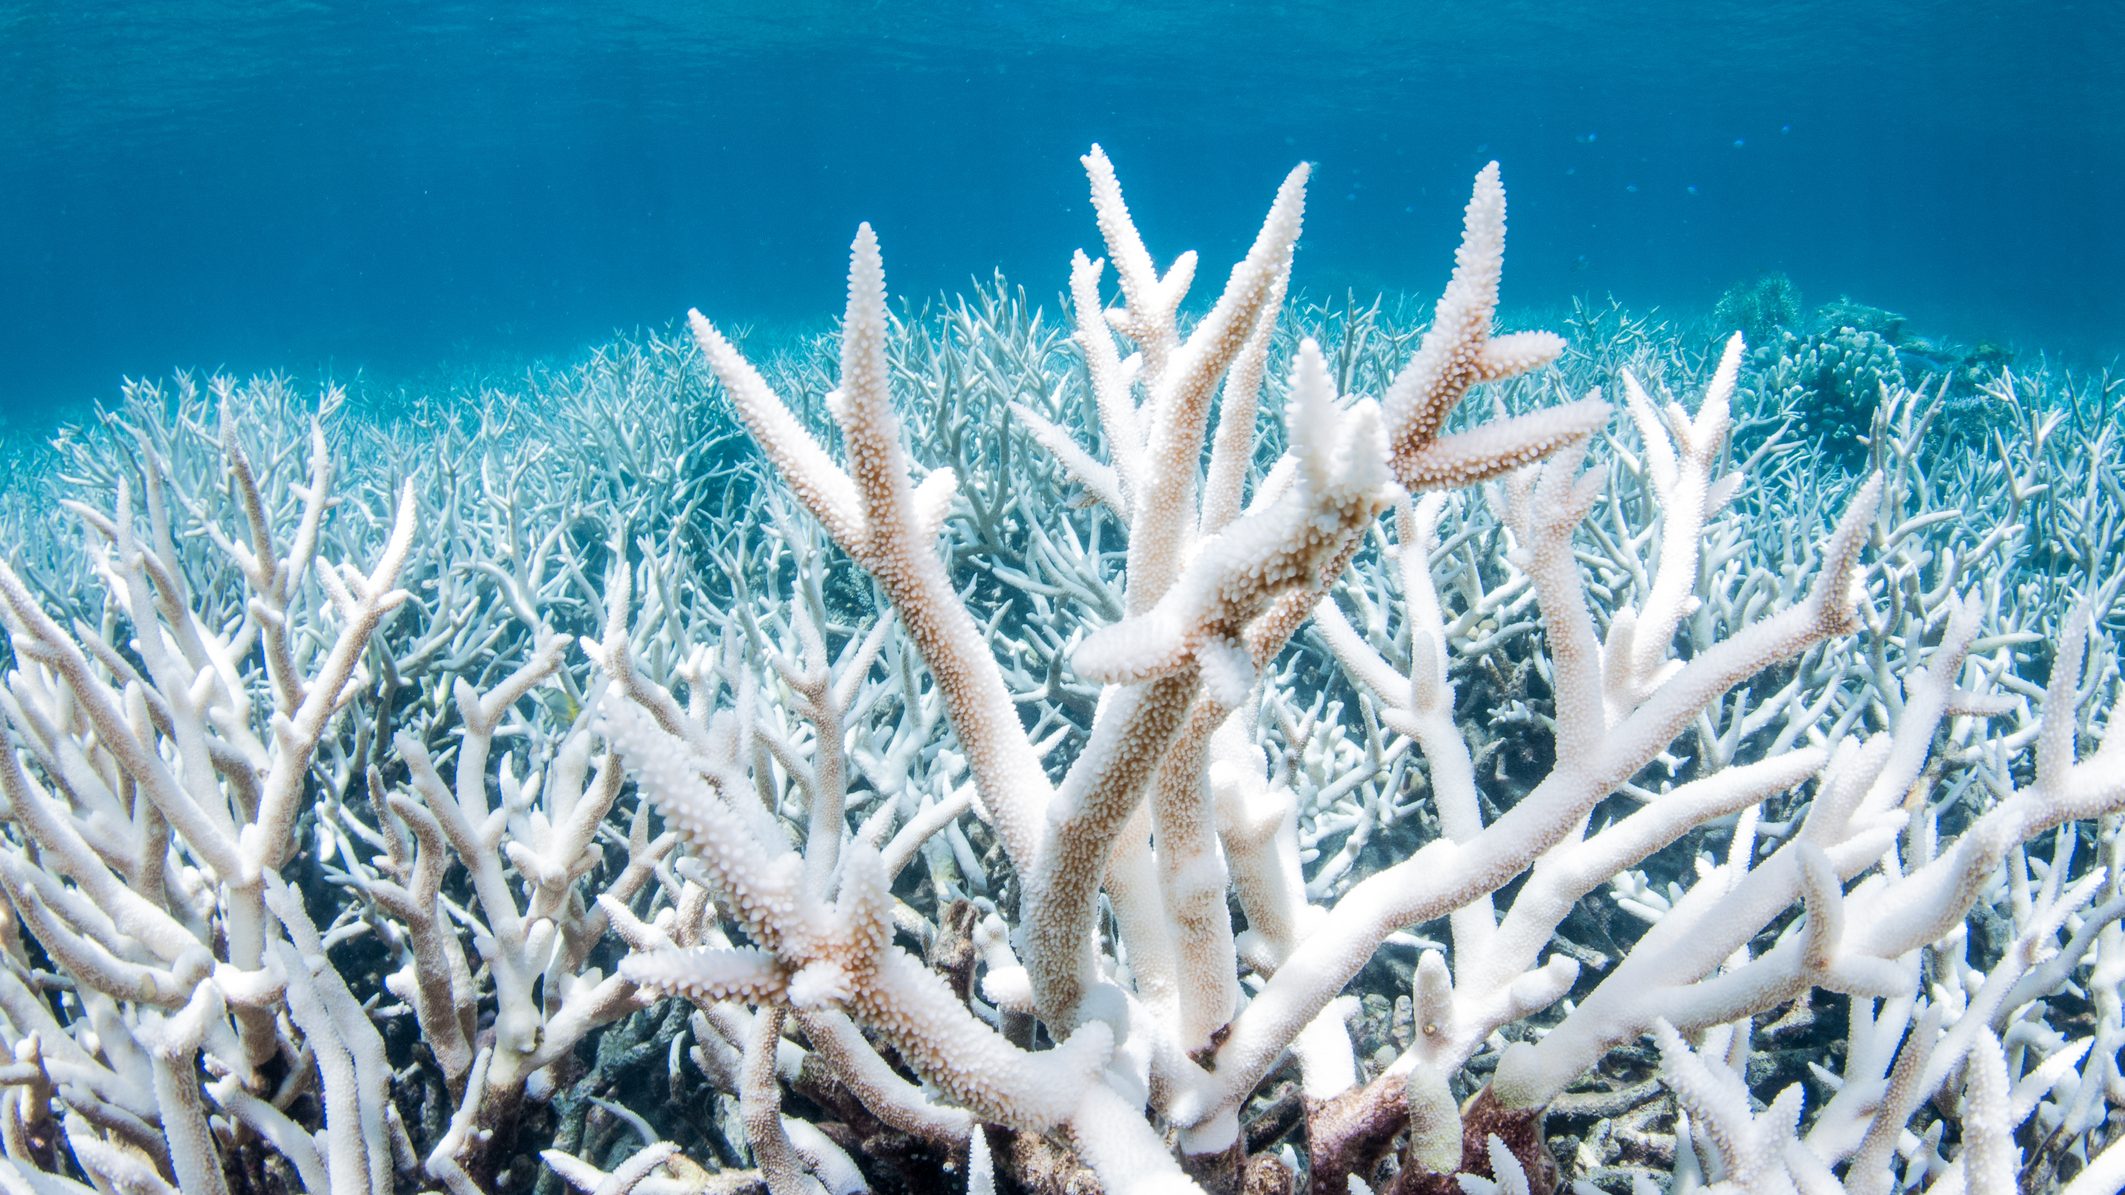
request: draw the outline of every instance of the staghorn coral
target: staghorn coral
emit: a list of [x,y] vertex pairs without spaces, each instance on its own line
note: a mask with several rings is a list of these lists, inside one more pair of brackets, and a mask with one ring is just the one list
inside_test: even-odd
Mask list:
[[[2115,1182],[2121,977],[2114,712],[2125,499],[2107,478],[2108,433],[2003,394],[2034,452],[1934,460],[1918,450],[1941,398],[1885,387],[1869,480],[1842,484],[1775,437],[1735,460],[1731,428],[1765,421],[1733,340],[1714,358],[1656,357],[1637,322],[1536,375],[1565,346],[1543,333],[1493,336],[1505,205],[1494,167],[1478,176],[1452,281],[1422,333],[1366,310],[1321,349],[1280,318],[1305,173],[1287,179],[1254,246],[1206,315],[1181,317],[1195,258],[1158,272],[1097,149],[1085,161],[1123,303],[1110,309],[1091,258],[1073,269],[1074,354],[1022,298],[999,286],[929,318],[890,315],[875,237],[858,235],[837,370],[802,355],[763,362],[697,319],[701,357],[652,337],[459,417],[392,433],[270,381],[134,398],[63,452],[84,544],[22,537],[6,568],[5,959],[0,1181],[11,1188],[597,1190],[1279,1189],[1520,1190],[1574,1177],[1615,1190],[1661,1174],[1731,1190],[1963,1190],[2007,1172],[2085,1193]],[[1614,363],[1629,421],[1565,395]],[[741,421],[801,512],[732,452]],[[1662,396],[1658,378],[1703,379],[1694,412]],[[1349,1016],[1396,986],[1407,1016]]]

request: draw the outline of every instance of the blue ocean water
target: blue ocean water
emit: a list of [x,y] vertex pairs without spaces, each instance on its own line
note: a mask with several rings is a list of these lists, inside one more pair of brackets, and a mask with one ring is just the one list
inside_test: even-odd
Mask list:
[[1701,312],[1725,286],[1772,268],[1788,272],[1811,303],[1843,295],[1907,313],[1916,327],[2100,367],[2125,350],[2125,92],[2118,65],[2125,6],[2110,2],[1490,3],[691,3],[172,3],[0,4],[0,410],[18,430],[115,392],[119,379],[190,367],[399,378],[577,352],[622,327],[663,324],[695,304],[732,323],[822,322],[837,309],[846,243],[859,219],[879,227],[895,292],[921,298],[999,268],[1040,295],[1060,291],[1072,247],[1097,248],[1076,156],[1097,139],[1113,156],[1155,253],[1200,247],[1213,271],[1245,242],[1282,173],[1298,159],[1318,163],[1298,280],[1313,291],[1437,291],[1473,170],[1499,158],[1513,203],[1508,306],[1552,308],[1578,293]]

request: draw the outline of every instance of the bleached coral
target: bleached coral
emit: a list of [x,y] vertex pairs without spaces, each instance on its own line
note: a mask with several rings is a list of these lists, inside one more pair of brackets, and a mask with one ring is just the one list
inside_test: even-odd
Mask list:
[[[1283,315],[1307,172],[1294,170],[1217,301],[1186,319],[1194,255],[1159,272],[1097,147],[1083,161],[1122,303],[1102,297],[1106,262],[1075,259],[1070,338],[1002,288],[925,319],[893,317],[876,234],[858,231],[835,369],[760,355],[697,314],[693,341],[616,348],[542,400],[573,441],[542,444],[507,396],[407,437],[342,426],[336,397],[299,436],[279,430],[300,407],[278,383],[134,397],[99,447],[72,447],[89,547],[19,552],[0,571],[8,646],[0,883],[13,913],[0,980],[0,1187],[520,1190],[672,1190],[957,1189],[1097,1182],[1109,1190],[1547,1190],[1564,1178],[1642,1191],[1657,1173],[1723,1190],[1983,1191],[2019,1169],[2094,1190],[2116,1173],[2125,943],[2115,815],[2125,809],[2114,657],[2125,497],[2102,483],[2109,436],[2006,396],[2036,454],[1926,461],[1927,398],[1891,387],[1869,430],[1876,475],[1841,490],[1773,435],[1736,460],[1746,346],[1662,360],[1635,331],[1571,350],[1567,371],[1623,358],[1627,424],[1543,374],[1567,347],[1548,333],[1494,334],[1506,209],[1496,166],[1477,175],[1452,278],[1421,335],[1370,308],[1300,331]],[[696,423],[711,377],[783,490],[726,465],[731,428]],[[709,1115],[674,1120],[644,1090],[704,1094]],[[1703,380],[1695,410],[1658,395],[1682,376]],[[2012,495],[2004,509],[1942,503],[1989,487]]]

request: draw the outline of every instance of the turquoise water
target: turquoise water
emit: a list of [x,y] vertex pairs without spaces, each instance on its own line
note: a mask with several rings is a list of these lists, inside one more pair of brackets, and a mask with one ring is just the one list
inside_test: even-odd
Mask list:
[[837,310],[846,242],[859,218],[878,225],[894,290],[920,298],[1000,268],[1041,296],[1061,290],[1070,249],[1093,244],[1076,155],[1096,139],[1113,155],[1156,254],[1197,246],[1215,263],[1239,249],[1284,170],[1301,158],[1319,165],[1297,279],[1313,291],[1437,291],[1471,173],[1500,158],[1514,207],[1506,302],[1523,310],[1612,293],[1633,306],[1703,311],[1726,286],[1770,268],[1788,272],[1811,304],[1841,295],[1901,311],[1933,334],[1994,340],[2099,367],[2125,348],[2125,239],[2116,222],[2125,176],[2125,97],[2114,56],[2125,40],[2125,5],[2092,3],[1713,3],[1641,5],[1088,4],[494,5],[148,3],[0,5],[0,412],[30,422],[114,393],[120,378],[212,367],[390,378],[577,352],[618,328],[663,324],[694,304],[736,323],[821,322]]

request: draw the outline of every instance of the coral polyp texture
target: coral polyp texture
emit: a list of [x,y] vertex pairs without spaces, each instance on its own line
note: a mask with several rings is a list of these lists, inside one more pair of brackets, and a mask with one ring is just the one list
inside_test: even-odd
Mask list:
[[1288,301],[1308,170],[1294,169],[1215,300],[1190,313],[1195,254],[1159,271],[1097,146],[1084,159],[1106,259],[1072,262],[1067,332],[1002,283],[922,311],[890,306],[879,236],[858,230],[838,339],[765,350],[697,312],[685,338],[622,341],[577,368],[380,419],[274,379],[138,384],[8,498],[0,832],[0,1191],[1173,1192],[2114,1192],[2125,1180],[2118,1053],[2125,1044],[2125,729],[2117,729],[2125,498],[2110,469],[2113,412],[2068,380],[2002,374],[1981,384],[1995,452],[1925,453],[1946,392],[1888,367],[1839,392],[1838,469],[1790,416],[1812,374],[1748,384],[1742,336],[1695,337],[1581,307],[1560,335],[1496,331],[1506,198],[1495,164],[1477,174],[1451,276],[1427,323]]

